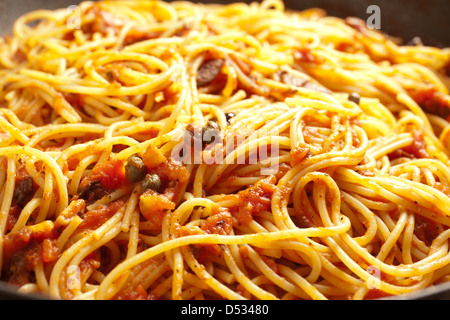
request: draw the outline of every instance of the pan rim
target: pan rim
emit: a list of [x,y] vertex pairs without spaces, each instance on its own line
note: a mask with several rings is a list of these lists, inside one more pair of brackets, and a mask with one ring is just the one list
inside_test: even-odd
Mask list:
[[[419,291],[413,292],[392,296],[376,299],[373,300],[446,300],[450,299],[450,282],[445,282],[447,283],[442,283],[425,288]],[[20,292],[12,286],[3,281],[0,281],[0,300],[54,300],[50,297],[34,293],[22,293]],[[448,297],[441,297],[446,296]]]
[[[433,287],[426,288],[416,292],[408,293],[400,295],[383,298],[380,299],[384,300],[405,300],[426,299],[432,299],[437,296],[446,294],[449,296],[445,299],[450,299],[450,283],[442,283],[442,284],[431,286]],[[17,299],[49,299],[39,295],[33,294],[29,294],[21,293],[16,290],[5,282],[0,280],[0,301],[5,296],[15,297]],[[199,2],[203,2],[202,0]],[[57,3],[57,1],[54,2]]]

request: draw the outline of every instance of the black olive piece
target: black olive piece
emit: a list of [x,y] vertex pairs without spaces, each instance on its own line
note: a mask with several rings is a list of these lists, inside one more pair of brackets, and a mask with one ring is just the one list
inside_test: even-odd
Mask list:
[[133,155],[128,158],[127,163],[125,167],[125,173],[127,178],[129,182],[133,182],[132,183],[141,181],[145,176],[147,172],[147,169],[141,158],[139,156]]
[[233,112],[230,112],[225,114],[227,123],[229,124],[231,119],[237,115]]
[[33,195],[33,180],[31,176],[26,176],[25,178],[21,180],[17,180],[16,183],[13,195],[13,201],[17,204],[22,208],[30,201]]
[[217,137],[220,133],[220,127],[218,123],[210,120],[207,123],[202,129],[202,138],[203,146],[205,146],[215,141],[216,135]]
[[216,79],[220,72],[224,63],[224,59],[211,59],[209,60],[204,62],[199,68],[197,72],[197,78],[196,76],[197,86],[199,87],[203,87],[208,85],[211,83]]
[[360,101],[360,95],[358,93],[354,92],[349,95],[348,100],[353,102],[359,105]]
[[147,174],[144,179],[143,183],[142,184],[142,190],[144,191],[150,189],[157,192],[160,190],[161,186],[161,181],[160,177],[156,174]]
[[86,204],[90,204],[96,201],[109,193],[109,191],[104,188],[101,183],[100,180],[96,179],[92,181],[91,181],[85,186],[81,189],[79,193],[75,196],[75,198],[79,198],[85,200]]

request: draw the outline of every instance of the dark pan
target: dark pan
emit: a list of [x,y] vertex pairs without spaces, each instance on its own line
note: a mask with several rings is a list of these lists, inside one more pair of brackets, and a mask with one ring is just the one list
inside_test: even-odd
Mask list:
[[[373,12],[367,10],[370,5],[377,5],[380,9],[381,29],[388,34],[402,38],[405,43],[416,37],[420,37],[424,44],[439,47],[450,47],[450,0],[444,0],[312,0],[285,0],[286,7],[290,9],[299,10],[315,7],[324,9],[330,15],[337,16],[342,18],[353,16],[367,20]],[[0,0],[0,35],[10,33],[13,22],[21,15],[32,10],[66,8],[79,2],[79,0]],[[393,297],[387,299],[403,300],[407,299],[422,300],[450,300],[450,282],[429,288],[416,293]],[[42,296],[22,294],[0,282],[0,299],[44,299]],[[233,1],[220,0],[212,1],[205,0],[201,2],[228,3]],[[246,0],[235,0],[246,2]]]

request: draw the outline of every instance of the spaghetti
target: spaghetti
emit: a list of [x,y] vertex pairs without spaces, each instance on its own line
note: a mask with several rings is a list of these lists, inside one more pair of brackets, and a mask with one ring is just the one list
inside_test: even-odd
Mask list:
[[328,16],[320,8],[297,12],[287,11],[281,1],[267,0],[261,3],[217,5],[154,1],[115,1],[83,2],[73,10],[40,10],[26,14],[15,21],[12,36],[0,39],[0,250],[1,278],[25,293],[41,293],[57,299],[370,299],[413,292],[450,280],[450,168],[449,81],[450,51],[418,44],[404,45],[355,18],[342,19]]

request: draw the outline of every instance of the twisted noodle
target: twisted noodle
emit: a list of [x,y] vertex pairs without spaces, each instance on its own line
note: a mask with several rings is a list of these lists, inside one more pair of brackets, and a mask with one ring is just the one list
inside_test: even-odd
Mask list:
[[[417,291],[450,280],[450,238],[449,100],[450,50],[418,45],[405,45],[353,18],[342,19],[328,16],[320,9],[289,12],[281,1],[269,0],[261,3],[218,5],[203,5],[186,2],[132,1],[83,2],[74,10],[41,10],[25,14],[14,23],[12,36],[0,39],[0,246],[1,278],[25,293],[38,292],[60,299],[368,299]],[[143,173],[136,174],[139,159],[144,162]],[[208,131],[217,139],[204,141]]]

